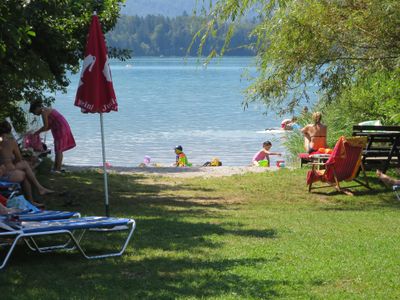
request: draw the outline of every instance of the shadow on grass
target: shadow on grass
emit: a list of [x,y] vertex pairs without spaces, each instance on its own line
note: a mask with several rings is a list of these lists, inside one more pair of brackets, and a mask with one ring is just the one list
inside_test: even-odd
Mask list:
[[[217,257],[210,257],[208,253],[213,249],[219,250],[220,243],[210,238],[216,235],[231,235],[235,237],[275,238],[277,234],[274,229],[259,230],[243,229],[241,225],[228,223],[216,224],[204,221],[200,217],[198,222],[181,221],[175,214],[164,210],[161,205],[140,211],[142,215],[138,219],[138,225],[134,238],[124,257],[95,261],[86,261],[79,254],[55,253],[40,255],[27,251],[25,247],[18,247],[7,268],[0,276],[0,287],[4,296],[8,299],[22,299],[36,296],[43,299],[52,298],[79,299],[83,298],[92,299],[164,299],[214,297],[255,298],[266,298],[283,296],[281,289],[287,288],[301,283],[282,280],[264,280],[254,276],[243,276],[237,269],[246,269],[253,270],[258,267],[266,267],[279,258],[258,258],[228,259]],[[106,241],[97,240],[90,248],[109,248],[105,243],[114,242],[117,238],[112,238]],[[167,201],[169,205],[181,205],[183,201]]]
[[[23,287],[17,297],[26,298],[40,294],[42,298],[56,298],[62,296],[66,298],[80,298],[83,294],[88,298],[105,299],[116,298],[157,299],[168,299],[192,297],[216,297],[221,296],[263,298],[279,296],[277,287],[294,284],[288,281],[274,281],[257,279],[257,276],[241,276],[232,271],[238,268],[251,268],[268,265],[273,259],[256,258],[236,259],[213,258],[208,253],[223,247],[221,236],[230,235],[229,239],[242,238],[270,239],[278,237],[275,229],[246,229],[242,224],[225,219],[225,212],[232,210],[231,204],[225,202],[213,189],[187,185],[171,185],[154,182],[150,184],[143,183],[144,177],[139,175],[131,176],[110,175],[110,200],[112,214],[118,216],[133,216],[137,222],[137,229],[125,256],[121,258],[93,261],[86,261],[78,255],[67,253],[56,253],[41,255],[30,252],[23,247],[18,247],[7,268],[0,276],[0,285],[6,297],[12,299],[15,291]],[[52,187],[64,192],[63,196],[53,195],[46,198],[49,209],[62,209],[66,198],[79,204],[79,211],[87,215],[103,215],[103,197],[102,174],[92,173],[81,173],[48,178]],[[97,239],[89,248],[109,248],[107,242],[114,243],[118,238],[113,237],[107,240]],[[178,196],[169,196],[173,192]],[[73,288],[79,284],[79,289]]]
[[[139,261],[129,260],[111,259],[100,261],[85,262],[85,269],[83,273],[81,265],[74,259],[70,259],[68,264],[60,254],[53,254],[48,259],[49,269],[40,279],[36,277],[26,280],[31,271],[24,273],[23,268],[16,268],[10,272],[8,277],[0,284],[1,287],[9,287],[15,285],[15,281],[25,281],[24,289],[18,292],[18,297],[24,298],[41,291],[41,299],[50,298],[60,294],[65,299],[93,299],[165,299],[217,297],[265,299],[285,296],[283,291],[292,290],[299,286],[310,284],[317,286],[322,285],[323,280],[315,280],[311,282],[265,278],[257,276],[239,276],[237,270],[252,270],[252,272],[258,268],[265,268],[280,261],[278,257],[262,258],[227,259],[221,258],[211,258],[207,259],[159,257],[145,258]],[[55,281],[52,274],[56,266],[65,270],[64,276],[58,277]],[[31,270],[38,270],[43,266],[36,261],[32,262],[25,261],[31,266]],[[74,286],[79,281],[79,288],[65,288]],[[42,289],[43,282],[47,285],[46,290]],[[13,295],[6,292],[5,296],[11,295],[10,300]],[[53,279],[53,285],[48,283]],[[37,275],[42,275],[40,271]]]
[[215,235],[221,236],[224,235],[231,235],[240,237],[257,238],[276,238],[277,234],[276,230],[272,229],[248,230],[243,228],[239,225],[232,229],[225,228],[225,224],[214,224],[201,222],[195,223],[187,222],[183,222],[176,220],[159,219],[148,219],[140,220],[138,227],[140,237],[137,241],[138,248],[147,248],[167,250],[174,250],[207,249],[219,248],[219,242],[213,241],[208,237]]
[[313,191],[312,194],[323,196],[327,196],[333,200],[334,207],[330,206],[319,208],[322,210],[342,211],[346,210],[353,211],[364,211],[385,208],[396,209],[400,209],[400,202],[396,200],[395,196],[391,190],[390,190],[376,178],[368,178],[369,188],[358,184],[348,183],[341,184],[342,188],[350,190],[355,195],[346,195],[337,191],[332,187],[326,186],[326,192],[318,191]]
[[[0,288],[5,299],[43,298],[90,299],[156,299],[201,298],[288,298],[314,286],[321,286],[325,280],[316,277],[314,281],[286,280],[287,276],[274,279],[274,273],[269,272],[269,268],[279,263],[279,259],[275,254],[247,251],[248,242],[256,244],[258,249],[263,249],[264,243],[278,237],[277,230],[268,228],[247,229],[240,221],[240,214],[233,217],[229,215],[234,207],[223,198],[217,189],[204,188],[200,185],[176,185],[154,182],[147,185],[145,177],[139,175],[129,176],[110,175],[110,199],[112,215],[134,217],[137,222],[137,230],[126,254],[121,258],[93,261],[85,261],[81,256],[62,253],[43,255],[34,254],[20,247],[7,268],[0,276]],[[103,177],[97,173],[79,173],[51,178],[52,188],[65,191],[73,201],[79,202],[81,211],[85,214],[103,215]],[[287,206],[300,192],[304,199],[300,204],[312,209],[314,204],[309,198],[298,173],[282,178],[290,178],[294,183],[265,175],[251,176],[255,181],[252,186],[248,186],[246,177],[239,183],[232,179],[233,184],[238,184],[232,190],[259,199],[269,199],[270,192],[264,188],[269,184],[279,191],[287,190],[290,197]],[[374,194],[367,194],[353,197],[334,194],[329,197],[329,203],[320,205],[314,209],[352,209],[365,210],[380,206],[399,207],[390,201],[388,192],[382,192],[383,200]],[[56,195],[47,197],[48,208],[63,208],[63,199]],[[98,240],[91,247],[104,247],[106,241]],[[382,189],[375,182],[372,189]],[[253,202],[264,207],[265,202]],[[285,205],[278,208],[285,210]]]
[[[154,209],[154,205],[185,207],[207,207],[221,208],[226,206],[218,203],[221,199],[212,195],[213,189],[186,185],[172,185],[157,183],[149,184],[141,183],[146,177],[142,175],[121,176],[113,174],[109,176],[109,192],[110,206],[111,210],[114,215],[133,215],[129,212],[137,212],[137,207],[145,208],[140,213],[147,213],[150,204]],[[84,172],[75,174],[67,174],[60,177],[51,177],[46,179],[53,189],[58,192],[54,195],[46,196],[45,201],[49,209],[66,209],[65,205],[70,205],[74,209],[76,206],[83,214],[92,215],[100,215],[104,214],[104,196],[103,175],[95,172]],[[196,196],[196,201],[193,201],[193,196],[181,196],[173,197],[159,194],[168,192],[172,193],[178,191],[185,191],[190,194],[198,192],[205,192],[210,194],[210,196]]]

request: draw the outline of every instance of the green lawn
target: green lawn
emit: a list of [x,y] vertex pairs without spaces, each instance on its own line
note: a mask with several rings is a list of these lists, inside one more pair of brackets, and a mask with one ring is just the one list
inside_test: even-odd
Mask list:
[[[21,243],[6,269],[0,272],[0,287],[2,299],[249,299],[291,298],[302,299],[400,299],[400,260],[398,239],[400,235],[400,206],[392,192],[379,184],[371,172],[372,191],[363,187],[353,188],[355,196],[341,195],[328,188],[309,194],[305,185],[305,169],[292,171],[284,169],[277,172],[207,179],[187,179],[110,175],[111,209],[113,216],[134,218],[138,223],[135,235],[124,257],[92,261],[84,260],[80,255],[62,252],[54,254],[37,254],[30,252]],[[85,215],[103,215],[102,175],[95,173],[73,173],[47,178],[47,185],[65,192],[62,196],[56,195],[45,198],[49,209],[79,210]],[[94,241],[89,247],[108,247],[104,241],[115,242],[119,239],[94,236]],[[64,207],[71,200],[72,206]]]

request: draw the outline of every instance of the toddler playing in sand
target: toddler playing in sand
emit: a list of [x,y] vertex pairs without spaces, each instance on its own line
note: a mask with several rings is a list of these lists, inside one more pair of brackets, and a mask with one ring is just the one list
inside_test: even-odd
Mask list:
[[276,155],[281,156],[281,153],[275,152],[270,152],[271,146],[272,148],[272,143],[269,141],[265,141],[263,144],[263,148],[258,152],[255,154],[252,160],[252,164],[256,166],[264,166],[268,167],[270,165],[269,161],[270,163],[269,155]]
[[176,159],[175,166],[180,167],[192,166],[192,164],[188,162],[188,160],[183,150],[182,146],[179,145],[174,148],[176,156]]

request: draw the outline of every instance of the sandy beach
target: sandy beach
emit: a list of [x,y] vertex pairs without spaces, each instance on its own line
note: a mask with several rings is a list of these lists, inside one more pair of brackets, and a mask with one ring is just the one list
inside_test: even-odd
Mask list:
[[[205,177],[203,178],[212,177],[218,177],[229,176],[248,173],[250,172],[255,173],[259,173],[273,171],[277,171],[276,167],[265,168],[253,166],[223,166],[219,167],[187,167],[183,168],[171,167],[112,167],[108,168],[109,173],[126,174],[142,174],[155,176],[178,177],[182,178]],[[65,169],[75,172],[91,170],[94,171],[101,171],[102,169],[97,166],[69,166]]]

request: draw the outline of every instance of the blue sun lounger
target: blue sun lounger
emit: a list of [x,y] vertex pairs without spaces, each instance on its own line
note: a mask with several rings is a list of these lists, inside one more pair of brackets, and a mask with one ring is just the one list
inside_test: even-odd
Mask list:
[[[0,239],[12,240],[8,244],[9,249],[6,253],[2,262],[0,262],[0,269],[4,268],[8,261],[18,241],[23,240],[31,250],[41,253],[51,252],[59,250],[73,250],[77,249],[86,259],[96,259],[117,256],[121,256],[124,252],[135,230],[136,224],[133,219],[102,217],[84,217],[82,218],[77,218],[58,220],[51,220],[35,222],[8,223],[0,221]],[[111,233],[123,231],[127,231],[127,235],[120,250],[116,252],[107,253],[98,255],[88,255],[81,246],[84,235],[88,230],[104,233]],[[40,247],[34,239],[41,236],[51,236],[53,235],[66,235],[69,239],[67,243],[59,244],[52,246]],[[79,231],[79,235],[75,234]]]
[[5,214],[1,215],[0,216],[0,222],[6,220],[7,220],[10,215],[17,218],[20,221],[36,221],[57,220],[73,218],[78,218],[81,216],[79,212],[60,211],[46,210],[42,210],[44,211],[33,212],[29,211],[25,211],[17,212],[6,215]]
[[19,193],[21,188],[20,184],[18,183],[11,182],[5,181],[0,181],[0,194],[1,194],[7,198],[9,198],[15,194]]
[[18,183],[7,181],[1,180],[0,183],[0,189],[8,189],[16,187],[19,188],[20,186],[20,184]]
[[[20,221],[38,221],[51,220],[66,219],[75,217],[79,217],[81,216],[79,212],[59,211],[46,210],[40,211],[35,211],[23,210],[25,211],[11,213],[13,216],[17,216]],[[0,181],[0,193],[10,199],[13,195],[20,193],[20,186],[18,183],[14,183],[5,181]],[[4,220],[8,215],[0,215],[0,221]]]

